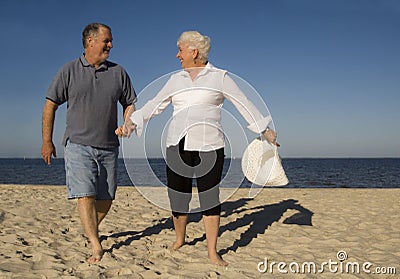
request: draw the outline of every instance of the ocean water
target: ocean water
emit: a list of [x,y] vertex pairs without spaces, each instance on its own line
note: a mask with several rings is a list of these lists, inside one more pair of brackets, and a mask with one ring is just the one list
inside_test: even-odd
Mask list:
[[[283,158],[282,163],[290,182],[286,187],[297,188],[400,188],[400,158],[359,158],[325,159],[301,159]],[[5,159],[0,159],[0,184],[65,185],[64,159],[54,159],[48,167],[41,159]],[[127,160],[119,159],[118,185],[129,186],[135,185],[140,186],[154,186],[166,184],[165,163],[163,159],[137,159]],[[223,174],[222,187],[241,187],[248,188],[253,185],[243,177],[240,165],[240,160],[226,159]]]

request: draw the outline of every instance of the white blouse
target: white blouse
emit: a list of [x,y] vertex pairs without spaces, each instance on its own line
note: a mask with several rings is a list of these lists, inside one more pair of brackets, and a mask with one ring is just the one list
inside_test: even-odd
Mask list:
[[221,124],[221,109],[226,98],[233,104],[249,124],[247,128],[256,133],[262,133],[272,121],[271,115],[264,117],[254,105],[247,98],[232,79],[229,77],[228,72],[214,67],[209,62],[197,76],[193,81],[188,72],[184,70],[173,74],[164,86],[156,96],[145,104],[141,109],[137,110],[131,115],[131,119],[136,126],[136,132],[139,137],[143,129],[144,123],[148,121],[153,117],[159,114],[172,102],[173,108],[173,116],[169,126],[166,142],[167,147],[177,145],[182,138],[185,137],[185,145],[183,149],[193,151],[209,151],[218,149],[224,147],[224,135]]

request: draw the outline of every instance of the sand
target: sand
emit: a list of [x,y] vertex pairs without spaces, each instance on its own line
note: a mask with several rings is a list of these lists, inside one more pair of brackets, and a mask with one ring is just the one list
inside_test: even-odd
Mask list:
[[187,244],[178,251],[171,251],[170,247],[175,237],[169,211],[152,204],[133,187],[119,187],[117,198],[109,214],[100,226],[102,245],[107,250],[101,263],[89,265],[85,260],[89,255],[88,243],[83,233],[76,207],[76,201],[67,201],[65,186],[0,185],[0,278],[226,278],[398,278],[400,271],[400,189],[303,189],[265,188],[253,199],[248,198],[248,189],[239,189],[223,206],[218,251],[229,264],[226,268],[213,265],[208,260],[203,225],[200,214],[190,215],[187,231]]

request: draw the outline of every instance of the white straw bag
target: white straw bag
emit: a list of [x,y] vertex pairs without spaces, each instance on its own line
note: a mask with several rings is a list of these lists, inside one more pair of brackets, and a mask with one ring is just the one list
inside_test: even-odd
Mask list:
[[244,152],[241,163],[243,173],[249,181],[257,185],[264,186],[284,186],[289,183],[288,179],[282,166],[281,159],[278,153],[278,148],[264,139],[256,138],[248,146]]

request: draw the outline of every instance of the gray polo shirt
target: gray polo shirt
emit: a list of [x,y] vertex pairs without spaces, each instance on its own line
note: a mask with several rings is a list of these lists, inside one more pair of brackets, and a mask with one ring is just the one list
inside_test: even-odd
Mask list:
[[114,132],[117,127],[118,102],[124,107],[133,104],[136,100],[136,95],[131,83],[129,76],[123,68],[117,64],[107,61],[97,69],[90,65],[83,56],[64,65],[55,76],[48,90],[46,98],[60,105],[67,102],[66,128],[63,143],[64,147],[68,139],[74,143],[100,148],[111,148],[119,146],[119,141]]

